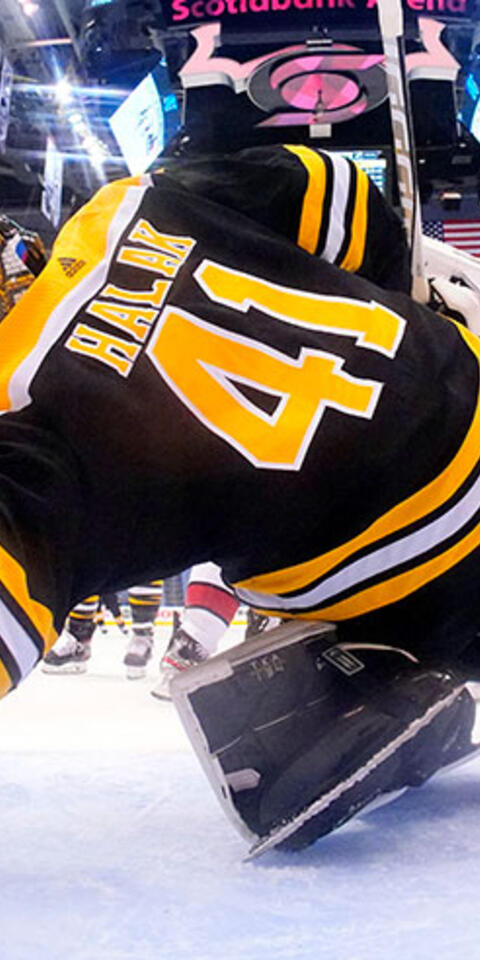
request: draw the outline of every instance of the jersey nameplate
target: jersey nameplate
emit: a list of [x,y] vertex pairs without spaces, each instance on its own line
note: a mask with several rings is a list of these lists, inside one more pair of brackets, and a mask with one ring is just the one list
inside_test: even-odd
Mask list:
[[112,368],[123,377],[128,376],[144,342],[156,319],[174,279],[195,246],[195,240],[190,237],[176,236],[160,233],[146,219],[140,218],[128,235],[128,243],[121,246],[115,261],[166,277],[154,280],[148,288],[143,290],[128,290],[108,282],[86,309],[87,313],[132,336],[137,343],[109,333],[105,333],[85,323],[78,323],[65,345],[70,350],[96,359]]

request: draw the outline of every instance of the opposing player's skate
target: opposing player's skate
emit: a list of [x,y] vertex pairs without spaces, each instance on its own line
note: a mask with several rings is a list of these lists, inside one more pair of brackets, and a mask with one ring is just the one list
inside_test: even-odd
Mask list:
[[282,622],[280,618],[266,615],[258,613],[249,606],[247,609],[247,621],[244,640],[248,640],[252,638],[256,635],[265,631],[270,630],[277,626]]
[[91,656],[91,646],[90,642],[82,642],[65,629],[59,636],[56,642],[44,659],[42,663],[42,668],[43,672],[53,674],[68,674],[85,673]]
[[475,720],[475,703],[464,683],[446,668],[425,667],[407,650],[371,644],[339,643],[334,628],[323,624],[286,624],[259,636],[175,678],[171,685],[172,696],[188,733],[225,812],[252,845],[251,856],[278,845],[297,850],[342,825],[362,810],[427,780],[433,773],[472,754],[477,749],[472,737]]
[[198,665],[207,659],[208,653],[200,643],[191,637],[182,629],[178,615],[174,615],[174,625],[173,632],[165,652],[160,662],[160,679],[150,693],[155,697],[162,700],[171,700],[170,685],[172,678],[186,670]]

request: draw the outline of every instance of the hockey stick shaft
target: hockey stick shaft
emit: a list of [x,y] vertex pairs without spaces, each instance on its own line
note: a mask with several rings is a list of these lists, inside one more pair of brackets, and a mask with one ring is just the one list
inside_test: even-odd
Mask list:
[[416,299],[426,300],[426,284],[424,276],[424,267],[420,203],[417,183],[415,151],[405,65],[402,0],[378,0],[378,17],[384,52],[391,121],[394,152],[402,216],[410,249],[410,260],[412,280],[412,293]]

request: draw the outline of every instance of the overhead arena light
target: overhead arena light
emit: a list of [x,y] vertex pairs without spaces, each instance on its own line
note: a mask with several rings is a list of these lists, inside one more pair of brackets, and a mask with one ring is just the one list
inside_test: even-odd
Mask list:
[[56,83],[54,89],[56,99],[59,104],[64,105],[68,104],[72,99],[72,87],[66,76],[62,76]]
[[460,191],[451,189],[449,190],[445,190],[441,193],[440,198],[442,205],[445,210],[459,210],[461,205],[462,195]]
[[32,0],[18,0],[20,6],[24,14],[28,17],[33,16],[39,9],[39,5]]

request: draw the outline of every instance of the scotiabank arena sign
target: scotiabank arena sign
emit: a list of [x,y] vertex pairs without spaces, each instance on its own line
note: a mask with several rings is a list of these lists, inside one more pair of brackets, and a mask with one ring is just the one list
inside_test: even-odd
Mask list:
[[[375,30],[377,0],[172,0],[161,5],[168,25],[172,27],[218,21],[230,29],[273,31],[277,29],[310,29],[313,25],[334,31],[347,28],[368,27],[370,22]],[[405,13],[420,16],[431,16],[446,20],[469,20],[473,11],[473,0],[403,0]]]

